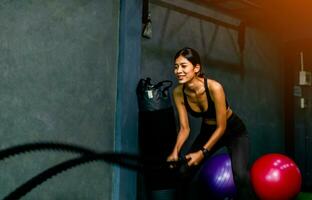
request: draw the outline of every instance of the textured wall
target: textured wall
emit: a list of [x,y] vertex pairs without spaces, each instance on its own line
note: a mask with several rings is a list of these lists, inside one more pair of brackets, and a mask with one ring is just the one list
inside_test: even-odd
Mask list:
[[[173,9],[155,4],[150,4],[152,20],[153,36],[151,39],[143,39],[142,44],[142,60],[141,77],[150,77],[156,81],[167,79],[175,80],[173,73],[173,57],[176,51],[186,46],[192,47],[198,50],[202,58],[203,70],[208,77],[220,81],[224,87],[230,104],[234,111],[240,115],[245,121],[250,133],[251,143],[251,161],[267,152],[283,152],[284,148],[283,101],[282,78],[280,63],[280,56],[276,42],[272,40],[269,35],[247,27],[245,40],[246,44],[243,66],[240,60],[240,56],[239,47],[237,42],[238,32],[179,12]],[[200,6],[184,1],[170,1],[174,4],[201,14],[216,18],[235,25],[240,24],[237,20]],[[191,118],[191,125],[193,128],[192,134],[195,135],[198,131],[199,122]]]
[[[70,0],[66,1],[56,0],[27,0],[25,1],[1,1],[0,6],[0,107],[0,145],[1,149],[14,145],[30,142],[45,141],[63,142],[75,144],[101,151],[113,150],[114,140],[116,98],[117,60],[119,1],[83,0]],[[100,162],[94,162],[71,170],[55,177],[38,187],[26,196],[25,199],[111,199],[112,181],[112,169],[110,165]],[[22,183],[47,168],[78,155],[62,152],[42,151],[44,152],[29,153],[10,158],[0,162],[0,199]]]
[[[115,150],[134,154],[138,154],[138,114],[136,89],[139,79],[140,60],[141,52],[141,22],[142,0],[122,1],[120,3],[119,54],[118,64],[117,99],[116,125],[115,146]],[[116,167],[114,169],[114,191],[113,200],[133,200],[137,199],[136,181],[137,173],[134,171],[122,168]]]

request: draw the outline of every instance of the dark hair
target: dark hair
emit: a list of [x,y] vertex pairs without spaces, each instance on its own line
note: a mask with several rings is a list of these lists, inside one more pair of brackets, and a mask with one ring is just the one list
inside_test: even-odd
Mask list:
[[198,64],[201,65],[200,57],[197,51],[189,47],[184,47],[184,48],[178,51],[175,56],[174,59],[175,60],[180,56],[182,56],[186,58],[188,60],[194,65]]
[[197,51],[189,47],[184,47],[183,49],[179,50],[176,54],[174,58],[174,62],[179,56],[183,56],[184,57],[194,65],[194,66],[198,64],[200,65],[200,72],[197,74],[202,75],[203,75],[201,71],[202,69],[201,60],[200,62],[200,57]]

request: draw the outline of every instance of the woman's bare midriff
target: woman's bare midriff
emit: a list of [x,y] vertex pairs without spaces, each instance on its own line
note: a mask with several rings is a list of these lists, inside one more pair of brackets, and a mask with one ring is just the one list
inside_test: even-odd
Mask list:
[[[204,119],[204,123],[208,124],[209,125],[216,125],[216,119]],[[228,120],[229,118],[232,114],[232,111],[229,107],[226,112],[226,116]]]

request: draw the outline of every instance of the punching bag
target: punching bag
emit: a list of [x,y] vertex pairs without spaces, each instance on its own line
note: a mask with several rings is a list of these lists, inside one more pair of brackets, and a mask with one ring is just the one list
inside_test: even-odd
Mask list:
[[[164,163],[168,155],[172,152],[177,136],[176,123],[169,90],[172,85],[172,82],[168,80],[162,81],[155,84],[152,83],[150,78],[145,79],[141,79],[137,88],[137,93],[139,108],[139,142],[140,154],[145,158],[151,160],[156,163]],[[153,172],[148,172],[144,175],[147,186],[154,190],[169,188],[171,183],[170,175],[163,171],[157,171]]]

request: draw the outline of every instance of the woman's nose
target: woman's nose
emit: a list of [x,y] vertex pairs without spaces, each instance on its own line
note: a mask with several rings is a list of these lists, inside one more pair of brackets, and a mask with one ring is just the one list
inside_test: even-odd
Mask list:
[[182,71],[182,68],[180,66],[176,68],[176,72],[179,73],[183,72]]

